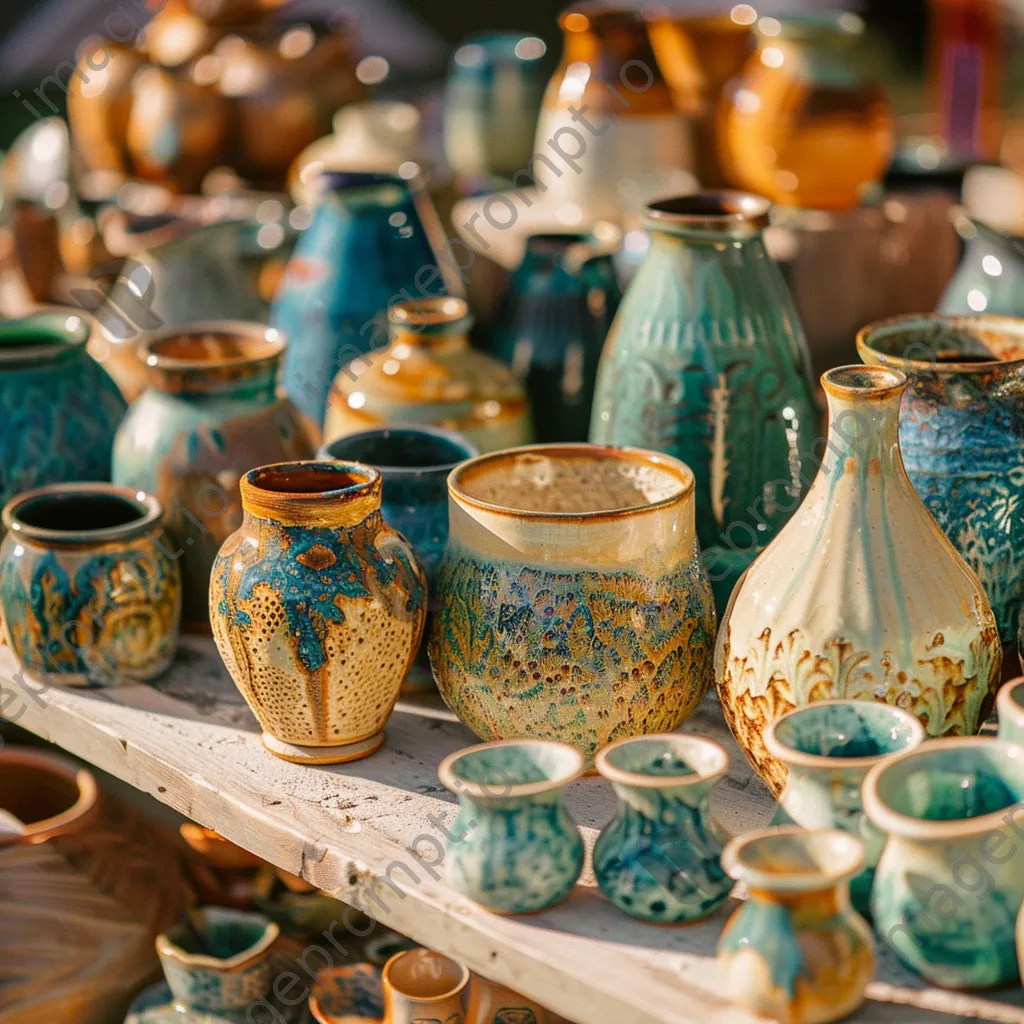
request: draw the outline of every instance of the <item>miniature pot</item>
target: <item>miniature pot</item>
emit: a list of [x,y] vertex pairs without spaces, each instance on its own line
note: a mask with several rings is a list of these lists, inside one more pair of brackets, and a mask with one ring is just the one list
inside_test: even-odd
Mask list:
[[1004,684],[997,693],[998,733],[1000,739],[1024,745],[1024,678],[1019,677]]
[[384,1012],[384,994],[380,970],[367,962],[331,967],[318,972],[309,998],[308,1010],[315,1024],[381,1024]]
[[382,972],[385,1006],[384,1024],[432,1024],[437,1021],[447,1024],[465,1024],[463,994],[471,976],[468,969],[451,959],[426,949],[415,949],[396,954],[385,965]]

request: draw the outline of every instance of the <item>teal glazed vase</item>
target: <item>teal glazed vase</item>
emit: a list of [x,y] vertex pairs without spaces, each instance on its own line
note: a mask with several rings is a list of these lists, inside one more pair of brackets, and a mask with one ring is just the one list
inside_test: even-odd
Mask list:
[[537,912],[559,903],[571,893],[584,865],[584,839],[564,806],[564,789],[585,772],[584,755],[569,745],[545,740],[490,742],[456,752],[446,757],[437,770],[442,783],[459,798],[461,806],[450,834],[459,837],[449,844],[445,862],[448,882],[458,892],[495,913],[510,915]]
[[533,235],[527,241],[524,259],[514,274],[493,328],[491,351],[509,365],[524,384],[534,416],[534,435],[537,442],[583,442],[588,439],[598,363],[605,337],[621,298],[611,255],[594,235],[569,233]]
[[237,321],[207,321],[184,327],[170,328],[142,337],[135,350],[149,378],[149,387],[134,401],[116,434],[113,451],[113,476],[115,484],[155,494],[166,511],[167,545],[179,560],[183,579],[183,626],[190,632],[209,632],[208,601],[211,569],[221,544],[242,524],[239,478],[254,466],[311,457],[314,445],[290,400],[277,393],[277,376],[286,341],[276,329]]
[[726,751],[712,740],[680,734],[667,734],[619,741],[597,753],[596,770],[613,785],[619,802],[616,816],[600,833],[593,852],[593,864],[600,889],[615,906],[634,917],[656,924],[681,924],[708,916],[728,898],[734,884],[721,867],[722,837],[712,818],[709,803],[711,791],[729,767]]
[[970,315],[978,313],[1007,316],[1024,316],[1024,240],[1000,232],[973,218],[958,226],[958,230],[965,243],[960,264],[942,294],[936,307],[937,312],[947,316]]
[[36,313],[22,320],[0,321],[0,504],[5,504],[18,493],[53,483],[111,480],[111,448],[115,431],[127,407],[114,381],[86,351],[91,329],[91,320],[70,310]]
[[421,296],[439,297],[447,292],[446,279],[439,269],[431,235],[437,231],[437,217],[425,195],[401,177],[375,173],[323,171],[319,179],[320,191],[312,223],[299,237],[272,309],[272,322],[290,341],[283,363],[283,387],[296,406],[319,426],[323,421],[332,382],[341,369],[361,354],[388,347],[387,312],[392,303]]
[[876,866],[886,839],[870,822],[863,811],[861,788],[868,771],[887,756],[917,747],[925,740],[925,730],[916,717],[899,708],[867,700],[822,700],[790,711],[768,725],[763,734],[766,751],[788,770],[784,788],[779,800],[780,808],[789,820],[808,830],[840,829],[858,837],[864,844],[865,867],[849,884],[854,907],[866,917],[870,911],[870,894]]
[[971,568],[978,574],[991,604],[1003,643],[1015,640],[1024,590],[1024,518],[1019,511],[1024,502],[1024,319],[987,316],[952,317],[911,316],[882,321],[863,328],[856,341],[863,361],[901,370],[910,380],[900,409],[899,438],[906,471],[918,495]]
[[960,738],[926,743],[917,749],[883,762],[870,771],[864,782],[864,806],[870,821],[888,838],[877,868],[871,899],[875,931],[907,965],[932,984],[957,989],[985,988],[1016,981],[1015,924],[1024,896],[1024,846],[1021,842],[1024,809],[1024,747],[994,738]]
[[788,1024],[827,1024],[847,1016],[860,1005],[874,970],[873,940],[868,923],[850,906],[849,881],[863,866],[861,843],[856,837],[839,830],[807,831],[789,827],[762,829],[734,839],[724,849],[722,863],[729,875],[745,884],[750,897],[729,919],[718,945],[719,982],[730,1000],[756,1014]]
[[818,418],[809,371],[810,359],[795,305],[777,266],[768,255],[762,237],[770,206],[766,198],[726,191],[671,198],[650,204],[645,210],[652,243],[619,308],[601,355],[590,433],[592,442],[636,446],[670,454],[688,464],[695,474],[697,532],[720,612],[739,574],[790,517],[812,481],[813,469],[804,464],[818,435]]
[[996,705],[998,716],[998,734],[1000,739],[1024,745],[1024,678],[1018,677],[1004,684],[997,694]]
[[162,537],[162,509],[155,497],[106,484],[78,483],[53,485],[23,493],[6,505],[1,516],[7,533],[0,548],[0,634],[23,666],[57,684],[104,686],[155,679],[171,665],[177,645],[181,602],[180,572]]

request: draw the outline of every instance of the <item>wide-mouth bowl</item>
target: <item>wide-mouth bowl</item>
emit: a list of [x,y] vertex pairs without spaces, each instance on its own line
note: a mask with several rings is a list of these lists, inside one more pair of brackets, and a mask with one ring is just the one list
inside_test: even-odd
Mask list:
[[636,513],[669,506],[686,499],[695,488],[692,470],[676,458],[641,449],[610,447],[586,444],[539,444],[493,452],[465,462],[452,471],[448,479],[449,494],[459,503],[501,515],[534,520],[564,522],[587,522],[618,518],[625,519]]
[[159,956],[169,958],[187,966],[223,970],[238,967],[265,953],[280,935],[279,926],[261,915],[215,907],[206,907],[193,911],[194,928],[200,932],[209,952],[202,951],[198,944],[193,928],[182,922],[168,928],[156,938],[156,949]]
[[825,372],[820,378],[822,386],[827,395],[847,400],[856,399],[878,400],[890,398],[902,392],[907,387],[907,376],[899,370],[880,366],[862,365],[854,365],[836,367]]
[[998,692],[996,702],[1000,726],[1006,721],[1011,723],[1020,729],[1024,729],[1024,677],[1018,677],[1004,684]]
[[439,1002],[456,996],[464,990],[470,979],[470,972],[465,966],[441,954],[425,949],[415,949],[397,953],[387,961],[382,970],[382,979],[386,990],[389,985],[397,995],[423,1003]]
[[445,758],[438,767],[438,775],[444,786],[457,795],[466,795],[482,799],[515,799],[534,796],[560,789],[581,776],[585,769],[585,758],[581,752],[568,744],[545,740],[509,740],[481,744],[457,751]]
[[605,747],[596,754],[595,766],[600,775],[612,782],[640,788],[664,788],[668,786],[682,786],[706,782],[724,775],[728,767],[728,755],[724,748],[710,739],[685,734],[673,733],[623,739]]
[[831,888],[859,873],[864,863],[863,845],[856,836],[836,829],[807,831],[795,826],[761,829],[733,839],[724,848],[721,859],[722,867],[730,877],[743,881],[749,889],[792,893],[818,891]]
[[70,310],[49,309],[33,313],[20,319],[0,321],[0,364],[33,363],[54,358],[85,346],[89,339],[92,329],[92,319]]
[[23,834],[0,838],[0,846],[23,842],[38,843],[76,829],[98,807],[99,793],[95,779],[91,773],[61,756],[8,747],[0,752],[0,809],[9,812],[24,825]]
[[864,808],[869,818],[883,832],[909,838],[945,842],[1007,827],[1007,815],[1024,800],[1024,748],[1008,741],[987,738],[953,738],[926,742],[917,748],[879,763],[868,772],[863,785]]
[[665,197],[651,201],[645,208],[646,225],[653,231],[697,231],[705,233],[736,235],[758,234],[767,226],[771,203],[770,199],[751,193],[732,190],[698,192],[686,195]]
[[167,328],[147,334],[139,343],[137,354],[146,366],[158,371],[205,371],[277,362],[285,348],[285,337],[275,328],[242,321],[203,321],[184,326]]
[[815,702],[788,712],[769,724],[762,737],[769,755],[792,767],[835,769],[868,769],[883,758],[914,748],[924,742],[925,730],[916,717],[896,707],[871,701],[835,699]]
[[320,458],[364,463],[373,467],[387,477],[414,476],[421,473],[446,474],[462,462],[479,454],[478,450],[459,434],[437,428],[399,426],[373,429],[342,436],[323,446],[319,453]]

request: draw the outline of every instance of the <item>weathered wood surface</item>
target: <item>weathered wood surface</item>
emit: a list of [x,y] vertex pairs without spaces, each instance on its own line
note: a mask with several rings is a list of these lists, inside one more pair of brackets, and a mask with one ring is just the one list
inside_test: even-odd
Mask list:
[[[18,694],[20,704],[5,696],[5,713],[25,727],[120,778],[277,865],[364,909],[400,932],[460,960],[481,974],[525,993],[579,1024],[754,1024],[758,1020],[730,1005],[717,984],[713,958],[718,937],[733,901],[706,921],[684,928],[657,928],[631,920],[602,899],[588,871],[565,905],[525,919],[506,919],[487,913],[448,888],[433,863],[441,860],[456,804],[436,779],[436,766],[445,754],[476,741],[439,702],[401,703],[390,720],[385,748],[370,758],[342,767],[304,767],[280,761],[261,748],[257,724],[227,677],[210,641],[188,640],[169,676],[155,685],[88,691],[51,688],[32,699],[15,682],[17,669],[8,649],[0,647],[0,687]],[[923,985],[885,954],[865,1006],[852,1020],[867,1024],[949,1024],[960,1019],[1024,1024],[1024,995],[1019,988],[982,996],[941,992]],[[713,737],[728,747],[732,760],[728,777],[715,793],[715,813],[732,833],[767,824],[774,807],[730,737],[711,696],[685,729]],[[605,781],[591,776],[571,785],[568,804],[590,845],[613,811],[614,796]],[[346,928],[340,922],[335,934],[343,942]],[[395,887],[378,880],[389,874]]]

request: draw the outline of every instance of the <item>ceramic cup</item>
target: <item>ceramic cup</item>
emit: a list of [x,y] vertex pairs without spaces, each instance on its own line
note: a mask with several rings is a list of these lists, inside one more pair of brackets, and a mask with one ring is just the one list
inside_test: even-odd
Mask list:
[[1024,677],[1019,677],[1004,684],[997,694],[996,702],[998,717],[998,734],[1000,739],[1024,745]]
[[613,904],[630,915],[658,924],[675,924],[698,920],[713,912],[728,896],[734,884],[720,866],[722,842],[709,810],[710,792],[728,769],[728,754],[719,744],[707,739],[677,733],[622,740],[603,749],[596,757],[596,770],[612,783],[619,800],[616,816],[602,831],[594,848],[593,861],[600,889]]
[[436,1021],[446,1024],[465,1024],[463,997],[470,978],[470,971],[462,965],[438,953],[423,949],[415,949],[396,954],[385,965],[382,973],[385,1007],[384,1024],[431,1024]]
[[564,788],[584,772],[585,763],[581,752],[565,744],[541,740],[487,743],[455,752],[443,760],[437,772],[443,784],[459,797],[461,808],[452,832],[461,838],[450,844],[446,861],[448,882],[458,891],[493,912],[505,914],[529,913],[550,907],[569,895],[582,869],[585,855],[581,834],[563,805]]

